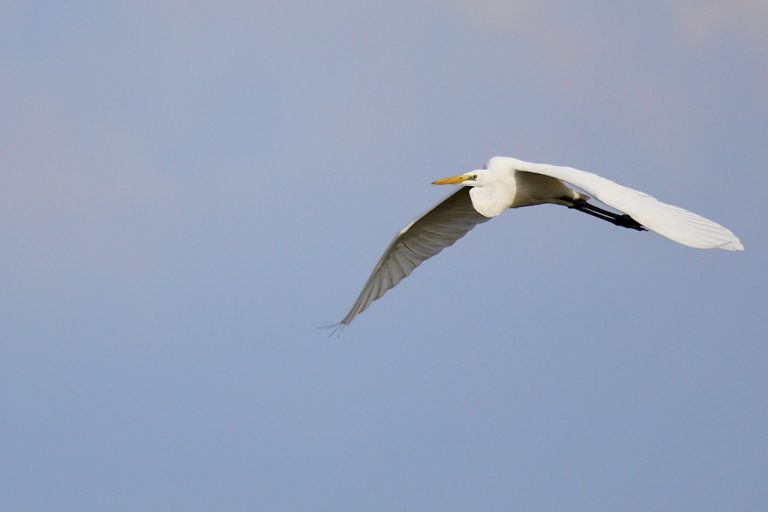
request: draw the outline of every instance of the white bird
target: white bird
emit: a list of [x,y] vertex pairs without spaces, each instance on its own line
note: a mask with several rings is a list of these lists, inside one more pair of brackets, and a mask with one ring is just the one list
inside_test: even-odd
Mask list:
[[[681,244],[700,249],[717,248],[732,251],[743,250],[743,245],[730,230],[712,221],[679,207],[664,203],[647,194],[621,185],[592,173],[569,167],[532,163],[508,157],[492,157],[484,169],[476,170],[457,176],[433,181],[435,185],[456,184],[463,187],[401,230],[384,252],[351,309],[337,327],[349,325],[355,317],[397,284],[423,262],[461,238],[475,226],[497,216],[507,209],[542,204],[557,204],[581,211],[619,226],[640,231],[650,230]],[[619,214],[598,207],[587,202],[591,196],[624,214]],[[568,187],[564,182],[583,190],[587,195]]]

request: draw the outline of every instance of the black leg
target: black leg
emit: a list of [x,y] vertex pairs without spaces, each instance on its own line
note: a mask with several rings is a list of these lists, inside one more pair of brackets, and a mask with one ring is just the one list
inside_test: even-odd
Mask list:
[[625,214],[618,214],[598,207],[584,201],[575,201],[571,207],[585,213],[609,222],[615,225],[640,231],[646,231],[647,229],[630,216]]

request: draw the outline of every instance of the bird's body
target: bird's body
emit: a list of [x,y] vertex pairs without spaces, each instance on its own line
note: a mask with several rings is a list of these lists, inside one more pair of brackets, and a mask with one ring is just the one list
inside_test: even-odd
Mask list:
[[[339,325],[348,325],[353,318],[409,274],[420,264],[463,236],[476,225],[499,215],[508,209],[543,204],[556,204],[575,209],[620,226],[641,231],[650,230],[684,245],[705,249],[744,250],[740,240],[727,228],[684,209],[658,201],[650,195],[621,185],[592,173],[568,167],[532,163],[508,157],[493,157],[484,169],[472,171],[458,176],[435,181],[434,184],[457,184],[463,187],[400,231],[380,259],[352,308]],[[588,202],[591,196],[624,214],[619,214],[596,206]],[[587,193],[570,188],[567,183]]]
[[[474,207],[478,212],[487,217],[493,217],[502,213],[507,209],[550,203],[569,206],[571,201],[587,200],[588,196],[568,187],[561,181],[550,176],[510,168],[493,171],[490,165],[482,175],[483,186],[473,186],[470,190],[470,194]],[[499,166],[502,162],[494,159],[493,164]]]

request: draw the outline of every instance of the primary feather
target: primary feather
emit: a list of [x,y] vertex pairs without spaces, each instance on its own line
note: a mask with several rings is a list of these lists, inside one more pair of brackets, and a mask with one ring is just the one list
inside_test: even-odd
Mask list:
[[461,238],[475,226],[488,220],[474,209],[469,196],[469,189],[463,187],[401,230],[391,242],[378,262],[351,309],[340,323],[347,326],[356,315],[365,310],[371,303],[397,284],[423,262]]

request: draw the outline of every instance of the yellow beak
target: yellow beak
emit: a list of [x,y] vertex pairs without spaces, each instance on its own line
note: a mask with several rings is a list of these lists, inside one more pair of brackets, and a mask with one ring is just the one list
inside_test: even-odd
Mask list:
[[456,184],[460,184],[469,179],[463,175],[462,175],[441,179],[432,182],[433,185],[443,185]]

